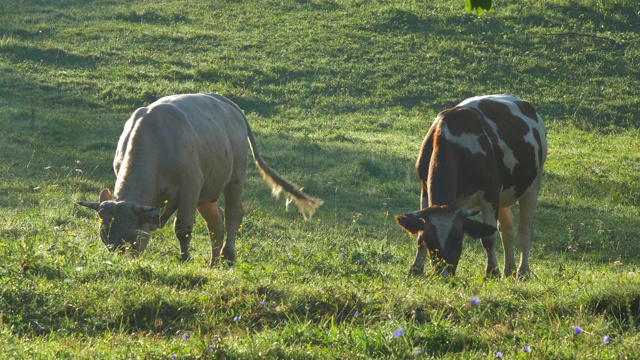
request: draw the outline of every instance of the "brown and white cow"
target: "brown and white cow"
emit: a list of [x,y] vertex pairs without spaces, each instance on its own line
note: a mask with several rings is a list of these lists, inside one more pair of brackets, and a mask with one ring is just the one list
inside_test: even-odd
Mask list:
[[[107,188],[100,193],[99,202],[78,202],[83,206],[96,210],[99,216],[101,239],[110,250],[120,249],[127,244],[137,252],[144,250],[148,243],[149,232],[164,226],[175,211],[174,231],[180,243],[182,260],[189,259],[189,246],[197,209],[206,222],[212,247],[210,266],[215,265],[220,255],[231,264],[235,261],[235,237],[243,218],[241,198],[245,181],[249,146],[258,169],[276,197],[283,190],[287,195],[287,203],[294,201],[304,216],[311,215],[323,201],[308,196],[297,186],[283,179],[267,165],[259,154],[252,131],[244,114],[235,103],[218,94],[187,94],[163,97],[150,105],[136,110],[126,123],[118,144],[113,165],[117,177],[113,197]],[[222,212],[217,202],[224,193],[227,238],[224,244]]]
[[[481,238],[488,257],[486,277],[500,277],[495,244],[496,230],[499,229],[504,249],[504,276],[527,276],[530,272],[528,256],[533,236],[533,217],[537,202],[547,150],[544,123],[529,103],[511,95],[505,94],[473,97],[439,114],[424,139],[416,164],[416,168],[421,187],[420,210],[396,217],[397,223],[412,235],[418,235],[418,249],[410,274],[422,274],[427,255],[437,272],[445,276],[455,274],[461,254],[464,232],[475,238]],[[516,273],[514,253],[514,217],[510,207],[517,202],[519,206],[519,219],[518,234],[521,253],[520,263]],[[482,222],[467,218],[476,214],[482,211]]]

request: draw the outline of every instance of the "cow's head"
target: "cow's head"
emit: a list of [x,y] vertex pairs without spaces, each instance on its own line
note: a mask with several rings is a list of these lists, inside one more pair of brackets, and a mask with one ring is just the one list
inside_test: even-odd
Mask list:
[[98,211],[100,226],[100,238],[110,251],[123,250],[128,246],[137,252],[141,252],[145,249],[149,239],[149,231],[155,230],[158,226],[159,222],[159,213],[156,208],[125,201],[115,201],[108,189],[104,189],[101,193],[99,202],[78,202],[78,204],[92,209]]
[[462,252],[462,244],[464,232],[474,238],[480,238],[492,235],[498,230],[494,227],[468,218],[468,216],[474,215],[479,212],[444,206],[438,206],[434,205],[415,212],[396,216],[396,222],[411,235],[418,235],[418,246],[426,248],[432,266],[437,273],[443,276],[454,275]]

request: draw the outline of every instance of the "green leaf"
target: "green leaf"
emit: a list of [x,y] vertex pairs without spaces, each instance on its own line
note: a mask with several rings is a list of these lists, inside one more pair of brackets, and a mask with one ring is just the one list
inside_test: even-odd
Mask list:
[[474,10],[476,11],[478,15],[480,15],[486,10],[490,10],[492,5],[492,0],[465,0],[465,7],[466,11],[470,13]]

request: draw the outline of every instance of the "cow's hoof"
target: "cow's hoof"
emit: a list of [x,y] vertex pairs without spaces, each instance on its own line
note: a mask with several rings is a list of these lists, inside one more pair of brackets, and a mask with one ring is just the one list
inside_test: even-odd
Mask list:
[[230,267],[234,265],[235,263],[235,261],[231,261],[224,259],[221,260],[217,259],[215,261],[211,261],[209,262],[209,266],[210,268],[221,267]]
[[493,268],[495,269],[487,269],[485,275],[485,279],[497,279],[501,278],[501,274],[498,268]]
[[222,255],[221,257],[227,265],[232,266],[235,264],[236,257],[235,252],[236,251],[225,249],[227,248],[223,248]]
[[522,281],[530,279],[532,275],[529,269],[524,270],[520,269],[515,275],[516,282],[517,281]]
[[411,268],[408,273],[408,276],[411,277],[422,276],[424,271],[423,268],[415,267],[411,267]]
[[517,278],[517,273],[515,269],[512,269],[508,270],[506,268],[504,274],[505,278]]

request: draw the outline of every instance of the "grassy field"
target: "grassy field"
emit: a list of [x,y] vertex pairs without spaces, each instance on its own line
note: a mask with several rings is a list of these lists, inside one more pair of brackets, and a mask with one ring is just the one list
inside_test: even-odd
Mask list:
[[[494,9],[479,16],[465,13],[463,1],[350,1],[336,0],[236,1],[13,0],[0,2],[0,315],[0,353],[8,358],[149,359],[232,359],[261,358],[296,359],[411,358],[480,359],[501,357],[513,359],[638,358],[640,315],[640,20],[638,2],[622,0],[552,0],[494,1]],[[238,263],[232,268],[206,268],[209,246],[204,222],[198,217],[191,262],[179,263],[179,246],[169,226],[154,233],[148,250],[138,259],[110,254],[99,240],[95,212],[75,205],[76,200],[96,200],[102,187],[113,188],[112,157],[124,122],[135,109],[169,93],[220,92],[244,108],[266,161],[282,175],[304,187],[307,193],[326,201],[310,222],[271,197],[269,189],[251,166],[244,197],[246,216],[238,242]],[[549,156],[536,219],[536,237],[531,256],[533,279],[483,281],[485,257],[481,244],[467,238],[456,279],[445,282],[431,277],[407,278],[416,243],[394,224],[393,215],[417,209],[419,189],[413,166],[422,139],[436,114],[472,95],[508,92],[531,101],[548,124]]]

